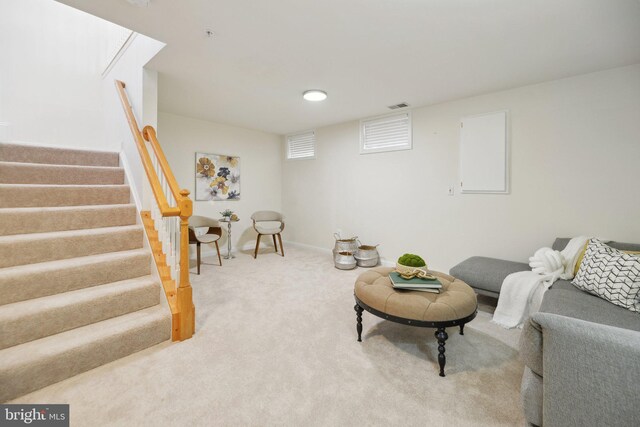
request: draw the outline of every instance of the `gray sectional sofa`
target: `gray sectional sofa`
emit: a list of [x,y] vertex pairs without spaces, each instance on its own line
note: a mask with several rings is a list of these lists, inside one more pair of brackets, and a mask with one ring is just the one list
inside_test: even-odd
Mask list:
[[[558,279],[545,294],[540,310],[525,322],[520,341],[520,355],[525,365],[521,389],[524,414],[528,425],[541,426],[640,426],[640,315],[576,288],[568,281]],[[510,273],[529,269],[526,264],[474,256],[452,268],[450,274],[466,282],[480,293],[497,295],[503,280]],[[610,246],[623,250],[640,250],[640,244],[609,242]],[[569,239],[556,239],[552,248],[560,251],[565,247]]]

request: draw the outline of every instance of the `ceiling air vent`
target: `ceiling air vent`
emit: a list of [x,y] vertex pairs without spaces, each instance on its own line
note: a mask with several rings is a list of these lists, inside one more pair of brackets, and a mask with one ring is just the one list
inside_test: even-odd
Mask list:
[[389,109],[394,110],[408,107],[409,105],[408,103],[404,102],[401,103],[389,106],[388,107]]

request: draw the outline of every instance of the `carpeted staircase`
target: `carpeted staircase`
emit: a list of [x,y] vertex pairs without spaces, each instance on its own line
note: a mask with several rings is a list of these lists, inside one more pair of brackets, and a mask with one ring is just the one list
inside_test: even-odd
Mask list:
[[161,288],[150,276],[151,254],[143,246],[143,227],[137,224],[137,209],[130,201],[129,186],[124,184],[124,170],[119,167],[118,153],[84,151],[0,143],[0,403],[170,339],[171,321],[169,309],[160,305]]

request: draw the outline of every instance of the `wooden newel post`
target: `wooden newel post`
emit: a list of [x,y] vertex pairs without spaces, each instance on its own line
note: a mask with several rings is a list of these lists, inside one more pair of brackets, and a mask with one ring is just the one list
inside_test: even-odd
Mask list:
[[195,331],[195,308],[192,298],[192,288],[190,284],[189,273],[189,241],[188,222],[193,210],[192,203],[188,196],[190,193],[187,189],[180,190],[181,199],[178,203],[180,210],[180,270],[179,285],[177,291],[177,302],[180,314],[179,317],[180,327],[180,340],[190,339]]

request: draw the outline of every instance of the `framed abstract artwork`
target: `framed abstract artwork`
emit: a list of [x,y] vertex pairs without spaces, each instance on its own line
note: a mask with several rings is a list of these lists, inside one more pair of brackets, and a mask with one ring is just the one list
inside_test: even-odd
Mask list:
[[196,175],[195,198],[196,201],[207,201],[240,200],[240,158],[235,156],[201,153],[196,153],[195,162]]

